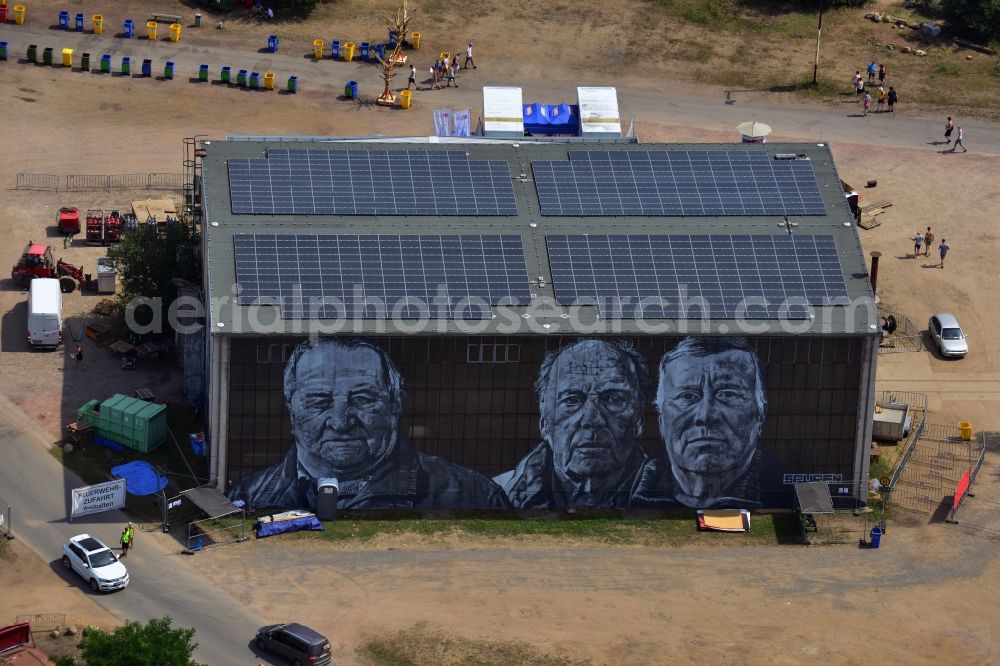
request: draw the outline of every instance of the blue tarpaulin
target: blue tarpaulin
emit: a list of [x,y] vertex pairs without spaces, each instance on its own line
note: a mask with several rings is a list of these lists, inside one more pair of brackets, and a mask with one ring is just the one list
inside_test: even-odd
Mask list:
[[255,526],[258,538],[262,538],[287,532],[306,530],[322,531],[324,529],[321,523],[314,514],[305,514],[304,516],[273,521],[265,519],[258,520]]
[[111,468],[111,473],[114,478],[126,478],[126,490],[128,494],[140,496],[150,495],[159,492],[167,486],[167,478],[157,474],[156,470],[148,463],[144,461],[135,461]]

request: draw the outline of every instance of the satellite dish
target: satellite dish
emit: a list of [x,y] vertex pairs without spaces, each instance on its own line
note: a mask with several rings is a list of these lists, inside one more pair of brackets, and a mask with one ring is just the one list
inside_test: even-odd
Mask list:
[[897,327],[897,321],[893,315],[889,315],[882,318],[882,330],[888,334],[892,334],[896,331]]

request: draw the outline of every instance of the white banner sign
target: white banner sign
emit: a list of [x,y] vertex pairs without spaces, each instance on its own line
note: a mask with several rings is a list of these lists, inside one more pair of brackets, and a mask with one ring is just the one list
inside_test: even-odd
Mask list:
[[435,130],[436,136],[443,137],[451,136],[452,113],[452,109],[439,109],[433,111],[433,118],[435,126]]
[[71,494],[71,518],[125,507],[126,479],[119,479],[100,484],[72,489]]
[[454,125],[454,136],[461,137],[466,137],[470,136],[471,124],[471,110],[467,109],[465,110],[455,111],[453,115]]

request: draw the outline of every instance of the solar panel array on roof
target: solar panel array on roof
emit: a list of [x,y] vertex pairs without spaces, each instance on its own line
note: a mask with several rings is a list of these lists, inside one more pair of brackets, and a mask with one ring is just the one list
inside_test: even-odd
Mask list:
[[231,205],[233,214],[438,215],[508,216],[517,214],[509,166],[506,160],[470,160],[463,150],[382,150],[268,149],[266,159],[233,159],[228,162]]
[[826,211],[811,163],[805,159],[773,160],[762,150],[630,150],[626,151],[571,151],[568,161],[532,161],[532,168],[542,216],[701,216],[802,215],[824,215]]
[[233,236],[240,305],[267,304],[280,305],[283,319],[375,319],[386,318],[491,319],[493,305],[527,305],[531,299],[521,238],[517,235],[314,235],[238,234]]
[[847,289],[832,235],[556,235],[545,237],[557,303],[561,305],[597,305],[603,316],[616,318],[721,319],[809,319],[809,305],[847,304]]

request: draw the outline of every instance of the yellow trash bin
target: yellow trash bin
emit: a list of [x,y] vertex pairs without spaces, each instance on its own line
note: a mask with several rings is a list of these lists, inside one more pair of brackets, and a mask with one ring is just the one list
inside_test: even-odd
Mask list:
[[64,67],[72,68],[73,49],[69,48],[62,48],[62,63]]
[[180,23],[175,23],[170,25],[170,41],[175,42],[179,42],[180,40],[182,27]]
[[265,72],[264,77],[264,88],[268,90],[273,90],[274,86],[275,73],[271,72]]
[[413,49],[419,49],[421,34],[420,32],[415,31],[411,33],[411,44]]
[[146,28],[147,26],[147,39],[151,41],[157,41],[157,27],[158,25],[156,21],[147,21]]
[[323,39],[315,39],[313,42],[313,55],[314,59],[320,60],[323,56],[324,46],[325,43]]
[[342,51],[343,60],[349,62],[353,60],[356,46],[355,42],[346,42],[342,47],[341,53]]
[[412,98],[412,90],[404,90],[400,92],[400,109],[407,109],[411,108]]
[[23,5],[14,5],[13,11],[14,23],[18,25],[22,25],[25,23],[26,15],[26,7]]
[[93,29],[93,34],[102,34],[103,30],[103,15],[92,15]]
[[973,437],[973,426],[971,422],[959,422],[959,431],[960,439],[964,441],[971,441]]

